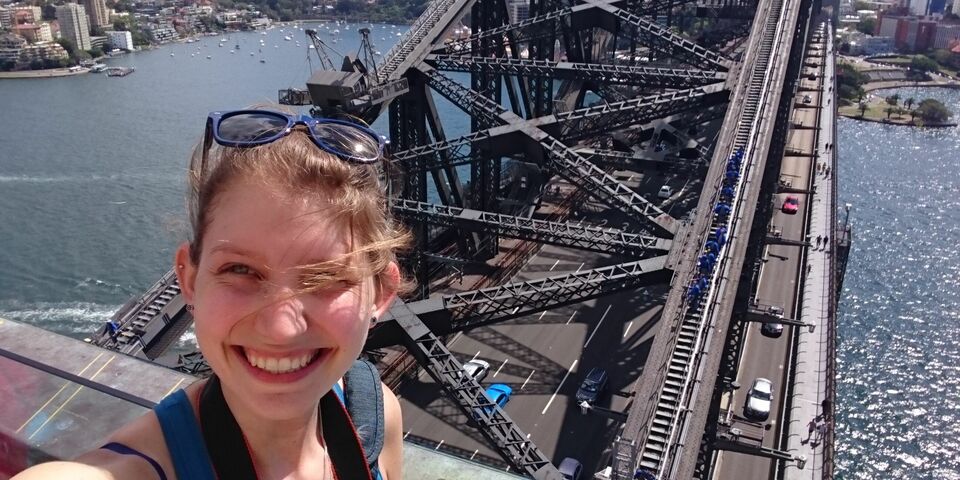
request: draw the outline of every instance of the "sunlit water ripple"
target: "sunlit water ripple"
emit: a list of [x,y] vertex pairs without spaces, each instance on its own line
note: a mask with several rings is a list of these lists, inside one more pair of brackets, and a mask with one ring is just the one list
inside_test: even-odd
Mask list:
[[[958,322],[960,255],[960,130],[955,128],[922,130],[841,119],[838,126],[840,202],[852,204],[854,240],[840,307],[838,366],[838,479],[908,478],[913,479],[960,479],[960,328]],[[944,89],[901,89],[901,97],[938,98],[960,116],[960,92]]]

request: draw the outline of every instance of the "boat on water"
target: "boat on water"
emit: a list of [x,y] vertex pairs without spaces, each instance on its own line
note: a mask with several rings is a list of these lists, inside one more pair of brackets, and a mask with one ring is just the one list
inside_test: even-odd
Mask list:
[[266,63],[266,60],[262,58],[258,61],[261,63]]
[[292,39],[292,37],[288,35],[286,36],[284,36],[284,40],[287,41],[291,41]]
[[107,76],[114,77],[123,77],[133,73],[135,69],[132,67],[108,67],[106,71]]
[[92,65],[90,71],[93,73],[99,73],[103,72],[107,70],[107,66],[104,64],[95,63],[97,64]]

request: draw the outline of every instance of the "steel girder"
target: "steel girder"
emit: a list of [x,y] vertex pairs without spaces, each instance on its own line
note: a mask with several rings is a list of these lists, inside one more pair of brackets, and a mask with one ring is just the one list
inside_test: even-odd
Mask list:
[[588,107],[554,115],[553,122],[541,122],[540,128],[569,142],[603,133],[608,133],[630,125],[685,112],[697,108],[704,108],[727,102],[729,92],[722,89],[722,85],[717,84],[702,88],[681,90]]
[[582,4],[550,12],[530,18],[524,21],[472,35],[466,39],[448,44],[443,49],[434,52],[452,55],[478,55],[471,47],[472,42],[485,38],[493,38],[501,41],[506,32],[511,31],[515,34],[517,42],[527,42],[541,38],[548,34],[555,20],[568,16],[571,17],[570,27],[574,30],[579,30],[598,27],[613,31],[621,22],[632,27],[645,45],[686,64],[707,69],[727,70],[730,64],[730,60],[711,50],[707,49],[655,22],[641,16],[646,13],[635,13],[618,7],[613,3],[602,0],[587,0]]
[[605,203],[615,208],[624,208],[625,212],[632,217],[644,221],[653,228],[655,234],[669,238],[673,237],[677,229],[676,220],[655,205],[590,162],[553,137],[544,135],[536,139],[544,148],[547,153],[548,165],[561,176]]
[[584,158],[602,168],[611,167],[622,170],[634,170],[639,167],[668,170],[689,170],[704,169],[708,166],[705,160],[690,160],[673,157],[669,158],[656,158],[646,154],[640,154],[593,148],[577,148],[573,150],[584,157]]
[[423,77],[425,82],[436,91],[449,100],[459,108],[470,115],[473,120],[478,121],[485,129],[508,122],[500,117],[505,114],[514,115],[497,102],[472,89],[465,87],[458,82],[428,67],[421,66],[419,72]]
[[603,228],[571,223],[555,222],[452,207],[408,200],[396,200],[392,207],[395,215],[400,218],[459,228],[466,230],[493,231],[503,236],[598,252],[637,257],[647,255],[653,251],[665,252],[669,251],[672,241],[611,228]]
[[666,268],[667,255],[642,260],[534,280],[520,282],[407,303],[400,309],[393,308],[384,316],[383,325],[372,332],[365,346],[366,350],[382,348],[400,343],[403,339],[394,328],[387,328],[393,320],[405,315],[415,314],[431,332],[440,335],[469,330],[474,328],[608,295],[621,291],[662,283],[668,280],[672,272]]
[[415,313],[398,301],[390,310],[395,315],[390,325],[384,325],[378,328],[390,327],[400,334],[407,349],[437,384],[443,388],[447,397],[456,403],[464,415],[475,420],[481,433],[494,445],[503,458],[521,472],[534,479],[551,480],[561,480],[562,476],[549,460],[497,404],[489,399],[475,379],[464,373],[462,365],[449,351],[442,340],[436,337]]
[[558,62],[548,60],[540,60],[430,54],[426,57],[426,62],[439,70],[447,71],[474,72],[486,69],[505,75],[532,76],[589,81],[599,83],[614,83],[652,87],[691,88],[724,81],[727,73],[719,71],[621,65],[611,64]]
[[617,18],[621,21],[636,28],[636,32],[641,38],[643,44],[662,52],[684,63],[702,68],[710,68],[727,70],[731,62],[718,53],[705,48],[653,21],[615,6],[611,4],[596,0],[586,0],[587,4]]
[[[426,79],[426,83],[465,112],[481,116],[492,125],[511,123],[502,127],[488,130],[491,134],[501,135],[531,128],[537,128],[568,141],[623,128],[629,125],[688,111],[697,108],[716,105],[727,101],[728,92],[719,84],[693,89],[679,90],[607,104],[584,108],[528,120],[521,119],[494,101],[484,97],[436,71],[420,69]],[[413,159],[408,152],[402,151],[396,154],[395,159]],[[444,150],[438,143],[434,151]],[[463,143],[455,138],[454,143]]]

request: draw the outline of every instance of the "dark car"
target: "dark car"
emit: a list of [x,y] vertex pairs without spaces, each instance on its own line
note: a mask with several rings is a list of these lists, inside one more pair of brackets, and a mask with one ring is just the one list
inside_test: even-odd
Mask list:
[[571,457],[567,457],[563,459],[558,468],[561,475],[564,480],[577,480],[581,477],[582,471],[582,464],[577,460]]
[[593,367],[588,373],[582,382],[576,394],[576,399],[578,404],[585,401],[590,404],[596,402],[603,393],[607,387],[608,381],[608,376],[605,370],[599,367]]
[[761,325],[761,334],[765,336],[773,338],[777,338],[781,336],[784,329],[783,324],[779,323],[766,322]]

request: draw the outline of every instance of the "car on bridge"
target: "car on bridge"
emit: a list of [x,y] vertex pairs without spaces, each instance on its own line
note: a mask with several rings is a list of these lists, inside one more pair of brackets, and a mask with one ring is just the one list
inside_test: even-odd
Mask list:
[[787,197],[782,205],[781,210],[784,214],[792,215],[797,213],[799,209],[799,200],[797,196],[791,195]]
[[657,194],[658,198],[663,199],[667,199],[671,197],[674,193],[672,188],[668,185],[663,185]]
[[597,401],[607,388],[608,382],[608,374],[602,367],[594,367],[588,373],[582,382],[576,394],[576,399],[578,404],[585,402],[591,405]]
[[773,397],[772,392],[772,382],[764,378],[756,378],[748,392],[744,408],[744,416],[749,419],[757,421],[766,421],[769,417]]
[[[768,337],[777,338],[781,336],[784,328],[783,324],[775,322],[764,322],[761,326],[761,334]],[[770,305],[767,309],[767,313],[772,316],[781,320],[784,316],[784,308],[778,305]]]
[[[492,384],[486,389],[485,393],[488,398],[502,409],[503,409],[510,399],[512,394],[512,388],[505,384]],[[484,407],[488,414],[492,411],[492,407]]]
[[574,458],[570,457],[567,457],[563,459],[558,467],[559,472],[564,480],[579,480],[581,477],[583,468],[581,462]]
[[475,379],[477,383],[481,383],[487,374],[490,368],[490,364],[483,360],[473,359],[463,364],[462,370],[466,375]]
[[810,104],[812,101],[812,97],[809,95],[804,95],[803,99],[803,103],[806,104]]

